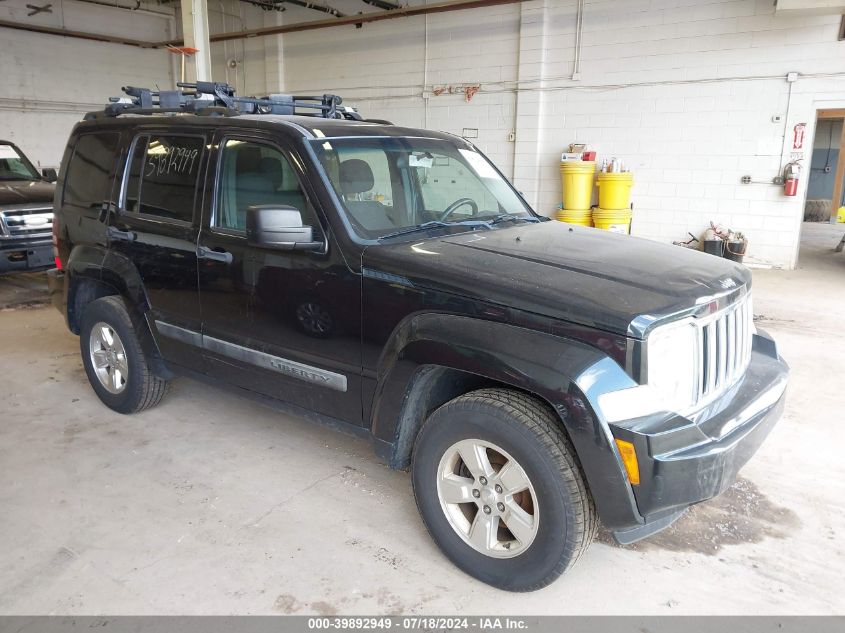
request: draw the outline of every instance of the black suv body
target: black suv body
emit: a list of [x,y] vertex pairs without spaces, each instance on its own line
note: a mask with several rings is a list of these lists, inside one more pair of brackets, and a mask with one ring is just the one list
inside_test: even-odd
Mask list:
[[53,300],[80,339],[86,370],[97,394],[113,409],[129,413],[159,401],[167,380],[178,374],[201,375],[314,413],[371,437],[376,451],[393,469],[411,468],[417,503],[432,536],[455,564],[484,581],[510,590],[532,590],[550,582],[576,560],[595,534],[598,520],[626,544],[668,526],[691,505],[715,496],[727,488],[781,415],[788,371],[772,339],[752,324],[751,274],[741,265],[684,249],[539,218],[476,147],[452,135],[389,125],[301,116],[247,115],[231,116],[103,116],[77,124],[69,140],[56,194],[57,247],[62,269],[49,273]]
[[51,169],[40,174],[21,150],[11,141],[0,140],[0,273],[44,269],[54,265],[53,249],[51,244],[55,171]]

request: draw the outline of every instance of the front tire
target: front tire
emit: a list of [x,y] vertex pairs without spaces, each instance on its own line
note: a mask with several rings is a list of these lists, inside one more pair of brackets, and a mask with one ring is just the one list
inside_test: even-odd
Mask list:
[[150,368],[140,343],[135,325],[122,299],[117,296],[108,296],[94,300],[85,307],[80,328],[80,348],[84,367],[92,388],[104,404],[115,411],[125,414],[134,413],[158,404],[165,395],[167,382],[154,374]]
[[417,505],[429,532],[444,554],[463,571],[492,586],[511,591],[533,591],[548,585],[575,563],[596,535],[598,523],[593,502],[582,476],[573,447],[559,426],[555,414],[545,404],[521,392],[503,389],[482,389],[456,398],[436,410],[423,425],[415,443],[411,477]]

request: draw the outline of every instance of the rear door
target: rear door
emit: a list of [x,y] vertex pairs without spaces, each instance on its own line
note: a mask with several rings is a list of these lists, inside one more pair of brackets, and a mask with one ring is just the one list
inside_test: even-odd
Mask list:
[[150,325],[156,331],[160,349],[165,359],[175,364],[202,371],[201,336],[201,322],[198,292],[196,247],[199,228],[199,218],[209,141],[208,134],[192,128],[184,131],[172,129],[143,131],[132,138],[122,184],[117,212],[111,215],[109,231],[110,247],[113,252],[125,256],[126,276],[132,278],[131,267],[138,271],[140,285],[138,299],[149,303]]
[[[207,357],[208,373],[226,381],[355,424],[361,424],[360,277],[351,272],[326,227],[325,216],[316,206],[314,193],[308,184],[300,158],[278,139],[255,132],[222,136],[214,140],[218,155],[215,170],[217,182],[199,240],[199,277],[203,324],[203,344]],[[314,239],[327,242],[322,252],[286,251],[248,245],[245,228],[247,208],[253,205],[288,205],[300,210],[304,224],[314,227]]]

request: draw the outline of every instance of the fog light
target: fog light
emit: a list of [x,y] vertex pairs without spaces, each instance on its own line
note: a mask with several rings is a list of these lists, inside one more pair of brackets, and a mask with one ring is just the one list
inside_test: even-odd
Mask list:
[[630,482],[633,485],[638,485],[640,482],[640,477],[637,457],[634,445],[632,443],[618,439],[614,439],[618,448]]

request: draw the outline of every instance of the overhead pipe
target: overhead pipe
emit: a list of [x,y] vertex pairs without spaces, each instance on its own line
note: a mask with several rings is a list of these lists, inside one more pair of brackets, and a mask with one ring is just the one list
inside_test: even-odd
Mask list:
[[330,14],[336,17],[343,17],[346,15],[331,6],[307,0],[240,0],[240,1],[260,8],[266,11],[276,11],[280,12],[285,11],[284,4],[289,4]]
[[158,17],[171,18],[174,16],[173,12],[158,11],[147,7],[142,7],[142,0],[134,0],[134,6],[129,6],[119,3],[118,0],[75,0],[78,2],[102,6],[117,9],[127,10],[141,14],[146,14]]
[[276,3],[271,1],[265,0],[240,0],[240,1],[263,9],[267,11],[274,11],[282,12],[286,9],[280,5],[282,3]]
[[145,48],[165,48],[158,43],[138,40],[117,36],[71,30],[43,25],[18,23],[4,20],[0,20],[0,28],[5,28],[43,34],[55,35],[100,42],[120,44]]
[[292,4],[304,8],[320,11],[334,16],[335,17],[340,18],[345,17],[345,14],[330,6],[305,0],[281,0],[281,4]]
[[401,8],[401,5],[385,0],[360,0],[364,3],[385,10],[392,10],[396,9]]
[[[529,0],[455,0],[451,1],[408,7],[402,7],[394,9],[376,12],[366,13],[334,19],[328,19],[284,25],[257,28],[243,31],[215,34],[210,36],[210,42],[216,42],[276,35],[338,26],[353,25],[405,17],[411,17],[430,14],[522,3]],[[180,46],[184,42],[180,39],[154,43],[155,47]]]
[[[276,26],[210,35],[209,42],[217,42],[267,36],[347,25],[353,25],[405,17],[522,3],[529,0],[457,0],[410,7],[402,7],[395,9],[349,16]],[[185,43],[181,37],[165,41],[154,42],[88,32],[77,31],[41,25],[29,24],[0,20],[0,28],[8,28],[23,31],[133,46],[143,48],[166,48],[170,46],[180,46]]]

